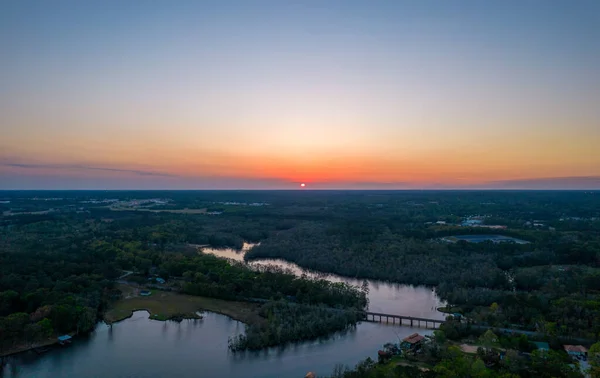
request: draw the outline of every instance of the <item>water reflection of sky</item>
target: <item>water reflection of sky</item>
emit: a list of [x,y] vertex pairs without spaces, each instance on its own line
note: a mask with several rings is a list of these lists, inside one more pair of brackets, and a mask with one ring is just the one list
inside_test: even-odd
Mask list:
[[25,377],[48,378],[73,377],[89,378],[96,377],[184,377],[209,377],[213,378],[240,377],[274,378],[289,377],[302,377],[309,371],[315,371],[319,376],[331,373],[336,364],[352,366],[367,357],[376,358],[377,352],[386,342],[395,341],[412,333],[430,334],[432,330],[427,330],[373,323],[361,323],[355,328],[328,338],[289,345],[281,348],[272,348],[258,352],[232,353],[227,350],[227,339],[244,331],[244,325],[225,316],[206,312],[203,320],[185,320],[181,323],[150,320],[146,311],[138,311],[130,318],[109,327],[101,323],[89,337],[76,337],[72,346],[65,348],[55,348],[40,356],[30,352],[11,358],[4,370],[4,377]]
[[[426,287],[400,284],[374,280],[366,280],[369,288],[369,311],[437,319],[444,319],[444,314],[437,311],[437,307],[442,306],[446,303],[439,299],[434,290]],[[328,273],[318,272],[305,269],[293,263],[280,259],[258,259],[247,264],[256,269],[266,266],[276,266],[292,272],[298,276],[305,274],[309,277],[325,279],[334,282],[343,282],[360,287],[366,281]],[[228,248],[224,249],[202,248],[203,252],[212,254],[216,256],[243,262],[245,253],[252,248],[255,244],[244,243],[244,247],[239,251]]]

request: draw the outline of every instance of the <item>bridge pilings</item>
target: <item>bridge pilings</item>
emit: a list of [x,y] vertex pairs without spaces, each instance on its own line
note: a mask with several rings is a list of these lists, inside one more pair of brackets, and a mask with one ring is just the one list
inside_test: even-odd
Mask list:
[[364,312],[364,320],[371,322],[390,323],[395,325],[397,320],[400,326],[404,325],[404,320],[410,321],[410,326],[413,327],[426,328],[426,329],[430,328],[435,329],[445,322],[442,320],[404,316],[392,314],[377,313],[371,312]]

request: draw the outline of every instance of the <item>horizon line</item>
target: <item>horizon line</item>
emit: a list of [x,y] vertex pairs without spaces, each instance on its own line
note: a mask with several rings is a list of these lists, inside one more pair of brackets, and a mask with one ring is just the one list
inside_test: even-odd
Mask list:
[[406,192],[415,191],[448,191],[488,191],[519,192],[523,191],[534,192],[538,192],[542,191],[547,192],[556,191],[583,192],[600,192],[600,188],[590,188],[586,189],[578,188],[534,188],[441,188],[426,188],[396,189],[365,189],[343,188],[338,189],[332,188],[323,188],[299,189],[295,188],[283,189],[246,189],[242,188],[214,189],[143,189],[139,188],[137,189],[0,189],[0,192],[18,192],[22,191],[39,192],[58,192],[62,191],[79,192],[99,191],[110,192],[117,192],[138,191],[142,192],[163,191],[175,192],[198,191],[202,191],[206,192],[213,191],[248,191],[254,192],[267,191],[312,192],[339,191],[370,192],[398,192],[402,191]]

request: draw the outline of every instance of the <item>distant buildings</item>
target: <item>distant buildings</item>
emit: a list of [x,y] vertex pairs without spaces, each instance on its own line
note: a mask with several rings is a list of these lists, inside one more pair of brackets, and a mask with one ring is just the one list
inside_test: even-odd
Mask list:
[[225,202],[215,202],[215,204],[218,204],[232,206],[255,206],[253,207],[260,206],[267,206],[270,204],[268,203],[256,202],[250,203],[242,202],[229,201]]
[[479,219],[467,219],[461,223],[462,226],[467,227],[477,226],[482,224],[483,222],[483,220]]
[[484,224],[484,220],[480,217],[479,216],[475,218],[468,218],[461,223],[461,226],[466,227],[475,227],[493,229],[506,229],[507,227],[503,225],[490,225]]

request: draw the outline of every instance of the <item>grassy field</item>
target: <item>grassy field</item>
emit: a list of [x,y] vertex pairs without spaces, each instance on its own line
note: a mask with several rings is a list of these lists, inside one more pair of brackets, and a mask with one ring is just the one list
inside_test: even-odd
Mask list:
[[135,310],[147,310],[150,314],[150,318],[158,320],[167,320],[177,316],[183,315],[187,318],[197,318],[196,312],[204,310],[219,313],[248,324],[255,324],[265,321],[258,314],[259,304],[246,302],[228,301],[218,299],[186,295],[177,293],[152,290],[152,295],[143,297],[136,295],[134,290],[129,287],[125,287],[124,293],[125,298],[116,302],[112,307],[105,315],[105,321],[108,323],[116,322],[130,317]]

